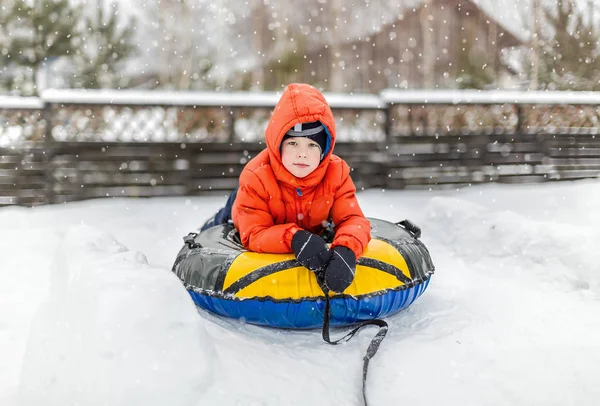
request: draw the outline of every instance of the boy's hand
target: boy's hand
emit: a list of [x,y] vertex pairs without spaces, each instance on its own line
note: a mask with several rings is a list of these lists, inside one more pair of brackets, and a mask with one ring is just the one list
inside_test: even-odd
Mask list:
[[341,293],[352,283],[355,275],[356,267],[356,257],[353,251],[344,246],[336,246],[332,251],[332,257],[325,271],[324,277],[325,283],[330,290]]
[[291,244],[293,250],[299,263],[312,271],[317,271],[323,269],[327,264],[331,258],[331,253],[324,239],[317,235],[304,230],[299,230],[293,236]]

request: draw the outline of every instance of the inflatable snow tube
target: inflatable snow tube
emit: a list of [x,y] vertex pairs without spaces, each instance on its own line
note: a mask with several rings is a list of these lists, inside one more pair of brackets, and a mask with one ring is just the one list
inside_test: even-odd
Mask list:
[[[197,306],[223,316],[241,319],[250,323],[281,328],[318,328],[322,326],[325,303],[323,293],[318,284],[315,274],[297,263],[293,254],[270,254],[245,251],[240,243],[238,234],[232,224],[215,226],[199,234],[189,233],[173,267],[173,271],[181,280]],[[408,222],[408,227],[370,217],[372,239],[363,255],[359,258],[354,281],[341,295],[330,292],[330,302],[331,326],[344,326],[390,315],[412,304],[425,290],[434,271],[432,260],[424,244],[419,240],[420,230]]]

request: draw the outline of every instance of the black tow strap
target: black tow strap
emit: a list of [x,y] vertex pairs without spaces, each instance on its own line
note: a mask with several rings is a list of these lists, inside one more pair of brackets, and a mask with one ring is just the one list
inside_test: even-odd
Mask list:
[[365,321],[345,335],[337,340],[331,341],[330,336],[330,308],[329,289],[323,284],[322,288],[325,296],[325,305],[322,334],[324,341],[330,344],[335,345],[348,341],[362,328],[366,326],[373,325],[378,326],[379,330],[371,342],[363,359],[363,384],[362,389],[364,405],[368,405],[366,394],[366,387],[368,368],[370,359],[376,354],[382,341],[386,335],[388,330],[388,325],[384,320],[377,319]]

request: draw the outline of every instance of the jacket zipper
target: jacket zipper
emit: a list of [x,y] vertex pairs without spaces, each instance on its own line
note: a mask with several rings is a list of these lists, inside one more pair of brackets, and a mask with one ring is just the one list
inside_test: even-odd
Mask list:
[[[301,206],[299,197],[303,196],[302,195],[300,188],[296,188],[295,204],[296,212],[296,221],[299,226],[304,229],[303,222],[304,216],[301,212]],[[302,214],[302,218],[298,217]]]

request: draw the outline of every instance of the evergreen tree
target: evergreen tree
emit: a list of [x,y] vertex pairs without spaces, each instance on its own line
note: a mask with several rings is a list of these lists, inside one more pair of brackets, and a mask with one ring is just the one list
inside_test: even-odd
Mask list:
[[460,53],[457,70],[456,82],[458,89],[484,89],[494,84],[496,79],[490,60],[491,58],[482,51],[474,46],[469,37],[465,37]]
[[69,0],[37,0],[33,2],[25,0],[7,0],[0,9],[0,88],[8,90],[17,90],[21,95],[36,94],[43,83],[37,83],[38,73],[43,72],[44,65],[59,58],[66,62],[67,70],[72,74],[70,78],[65,78],[70,86],[95,88],[113,86],[127,86],[127,78],[117,78],[117,72],[120,63],[134,51],[132,40],[134,32],[134,19],[130,19],[122,28],[119,23],[117,6],[112,4],[110,14],[104,11],[108,8],[100,1],[88,16],[84,15],[82,6],[73,6]]
[[8,34],[5,29],[8,19],[8,14],[5,7],[0,6],[0,91],[10,90],[12,86],[11,85],[11,77],[9,69],[9,65],[11,62],[8,56],[8,51],[7,47],[8,41]]
[[146,49],[144,56],[149,71],[157,76],[153,83],[147,83],[150,87],[184,90],[214,89],[223,84],[234,58],[230,57],[238,49],[228,43],[232,34],[233,21],[228,20],[228,0],[215,1],[209,0],[146,0],[146,14],[142,20],[151,22],[145,30],[141,46]]
[[[300,81],[302,77],[301,72],[303,62],[306,51],[306,42],[302,36],[298,34],[298,40],[293,42],[287,41],[288,42],[281,41],[283,50],[278,55],[278,59],[270,61],[266,66],[270,76],[265,80],[264,87],[267,90],[276,90],[280,89],[282,83],[288,83]],[[291,39],[294,36],[290,35]],[[291,43],[292,45],[287,45]]]
[[119,27],[118,14],[118,5],[111,3],[111,13],[106,13],[104,1],[100,1],[97,5],[92,16],[85,17],[81,34],[76,38],[75,42],[78,48],[73,58],[76,63],[76,74],[73,81],[75,87],[93,88],[110,87],[127,87],[128,78],[118,78],[118,69],[124,60],[134,52],[136,46],[131,42],[134,34],[135,19],[131,18],[123,27]]
[[492,56],[486,53],[485,48],[477,47],[472,39],[476,37],[476,27],[471,19],[463,28],[463,34],[460,40],[459,55],[456,73],[456,84],[459,89],[484,89],[495,83],[496,75],[493,69]]
[[21,89],[23,93],[37,93],[37,87],[31,83],[35,81],[36,75],[42,67],[42,64],[55,58],[72,55],[76,48],[74,43],[76,28],[81,16],[81,7],[73,7],[68,0],[38,0],[31,2],[24,0],[14,0],[2,7],[2,32],[1,39],[2,53],[6,59],[10,61],[9,65],[18,65],[26,68],[26,80],[30,82],[28,88]]
[[[587,14],[576,7],[572,1],[563,0],[558,2],[555,9],[544,8],[543,17],[549,24],[549,32],[541,39],[538,72],[540,87],[550,89],[600,90],[600,60],[598,44],[600,40],[600,31],[591,20],[586,21]],[[593,10],[587,10],[590,14]]]

